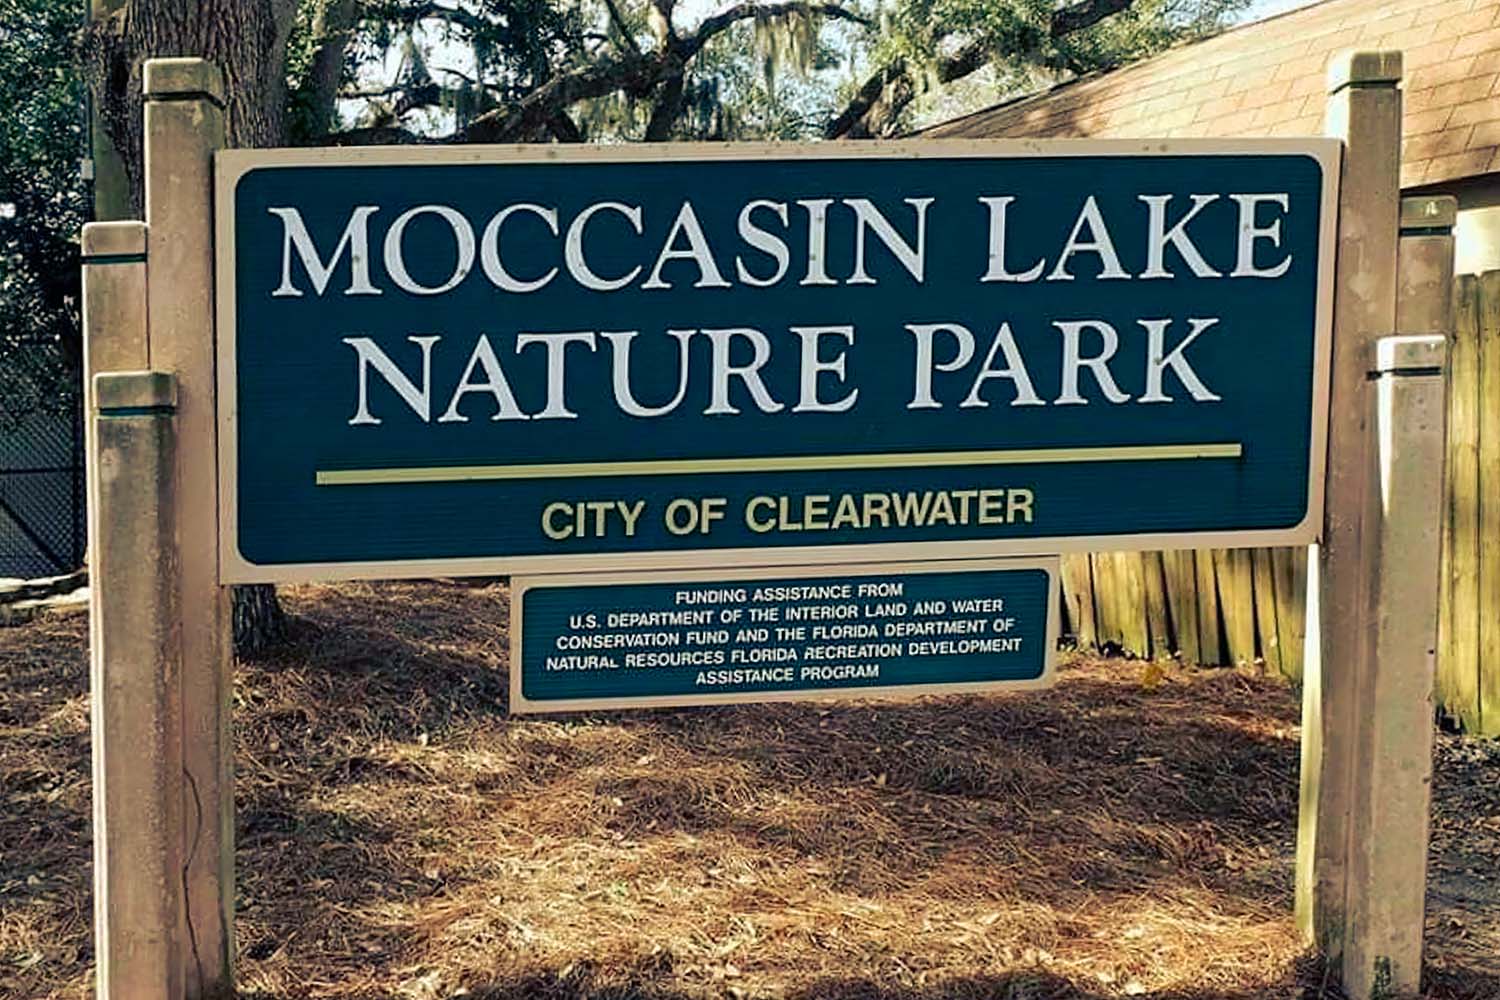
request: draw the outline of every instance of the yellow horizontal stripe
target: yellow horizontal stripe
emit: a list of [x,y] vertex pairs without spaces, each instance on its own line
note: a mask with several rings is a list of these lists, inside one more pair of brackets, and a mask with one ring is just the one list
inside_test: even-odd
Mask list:
[[377,469],[321,470],[316,473],[317,485],[355,485],[688,474],[749,473],[969,466],[1231,458],[1241,457],[1243,447],[1238,443],[1210,443],[1204,444],[985,450],[971,451],[791,456],[496,465],[414,467]]

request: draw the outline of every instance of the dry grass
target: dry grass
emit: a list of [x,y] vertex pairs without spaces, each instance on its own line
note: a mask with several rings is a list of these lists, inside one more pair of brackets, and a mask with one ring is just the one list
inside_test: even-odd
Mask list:
[[[1096,998],[1137,995],[1215,1000],[1316,996],[1322,974],[1300,950],[1288,913],[1297,763],[1296,703],[1284,686],[1245,672],[1171,670],[1149,689],[1135,663],[1072,659],[1054,692],[901,704],[784,705],[521,719],[506,717],[506,591],[444,584],[349,585],[292,589],[293,646],[271,661],[241,667],[237,687],[241,989],[252,998],[625,998],[772,997],[900,1000]],[[80,617],[0,632],[0,996],[86,997],[89,992],[87,685]],[[1500,978],[1465,971],[1468,951],[1458,947],[1433,972],[1434,998],[1478,1000],[1500,997]]]

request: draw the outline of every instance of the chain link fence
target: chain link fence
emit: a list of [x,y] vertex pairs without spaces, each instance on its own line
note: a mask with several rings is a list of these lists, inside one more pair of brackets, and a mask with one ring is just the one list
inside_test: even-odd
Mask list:
[[29,578],[71,572],[82,564],[86,544],[82,424],[78,409],[71,407],[65,409],[35,408],[24,414],[6,413],[0,421],[0,577]]

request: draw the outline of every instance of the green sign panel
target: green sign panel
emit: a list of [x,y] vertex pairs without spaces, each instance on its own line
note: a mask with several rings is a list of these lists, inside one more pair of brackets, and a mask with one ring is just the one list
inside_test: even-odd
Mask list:
[[942,143],[224,152],[220,157],[218,206],[222,573],[226,581],[700,566],[706,549],[724,566],[1047,553],[1066,549],[1306,543],[1320,520],[1337,143],[1312,139],[1231,143]]
[[953,563],[858,567],[842,573],[802,570],[637,574],[603,580],[591,575],[513,579],[511,710],[523,712],[708,704],[831,696],[913,695],[1042,686],[1049,683],[1056,640],[1057,559],[992,561],[955,569]]

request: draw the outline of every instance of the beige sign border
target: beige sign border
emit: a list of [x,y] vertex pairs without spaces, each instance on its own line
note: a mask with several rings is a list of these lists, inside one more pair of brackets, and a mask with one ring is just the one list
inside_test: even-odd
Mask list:
[[[1041,140],[907,140],[812,143],[677,143],[610,146],[568,145],[437,146],[242,150],[222,150],[215,156],[215,207],[219,509],[219,578],[222,583],[286,583],[325,580],[691,568],[709,557],[723,567],[822,566],[887,560],[980,558],[1051,554],[1057,552],[1304,545],[1317,540],[1323,518],[1334,271],[1342,142],[1334,138],[1128,140],[1063,139]],[[1308,505],[1302,521],[1285,529],[1081,536],[710,549],[256,565],[239,554],[237,532],[237,440],[234,192],[239,179],[252,170],[281,167],[439,165],[529,163],[823,159],[1007,158],[1304,155],[1316,159],[1323,171],[1315,327],[1315,359],[1308,474]]]
[[[1034,690],[1052,687],[1055,682],[1056,650],[1060,627],[1060,556],[1041,558],[1011,558],[939,562],[861,563],[846,565],[712,569],[624,573],[582,573],[512,577],[511,583],[510,644],[510,713],[527,714],[797,701],[818,702],[873,699],[912,700],[920,697],[972,693]],[[1048,575],[1043,674],[1036,679],[984,681],[937,684],[914,684],[828,690],[809,690],[533,701],[522,694],[522,652],[525,596],[529,590],[545,587],[627,584],[721,583],[788,578],[846,578],[1042,568]]]

